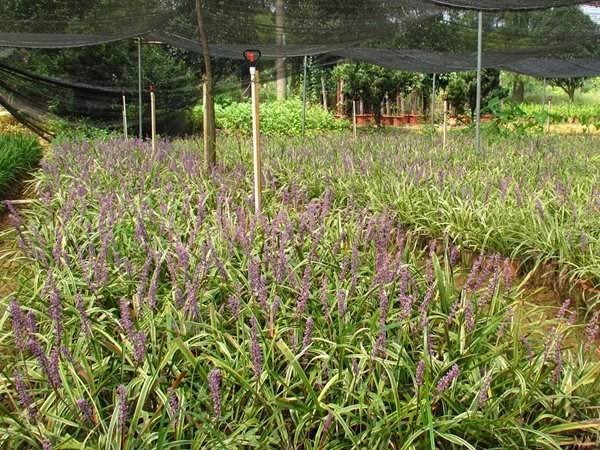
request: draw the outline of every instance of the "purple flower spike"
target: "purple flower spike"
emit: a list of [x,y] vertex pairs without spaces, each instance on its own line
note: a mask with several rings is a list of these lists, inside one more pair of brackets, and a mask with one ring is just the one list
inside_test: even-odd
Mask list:
[[89,424],[94,424],[94,418],[92,409],[90,405],[86,400],[82,399],[77,399],[76,403],[82,416],[88,423]]
[[404,320],[410,317],[412,312],[413,302],[413,301],[412,297],[405,295],[401,295],[400,300],[400,306],[401,304],[400,313],[400,320]]
[[425,366],[425,362],[422,360],[420,360],[417,365],[415,375],[415,381],[418,388],[420,388],[423,384]]
[[232,317],[236,320],[239,318],[241,308],[239,299],[237,295],[230,295],[228,298],[228,308],[230,313]]
[[450,254],[450,264],[452,267],[456,266],[460,256],[460,253],[459,248],[453,245]]
[[331,321],[330,309],[329,308],[327,288],[328,288],[328,283],[325,275],[322,280],[321,288],[320,293],[320,300],[324,316],[329,321]]
[[312,334],[314,326],[314,319],[311,317],[309,317],[306,322],[306,325],[303,338],[303,346],[302,351],[306,351],[308,349],[312,342]]
[[33,401],[27,389],[20,373],[15,369],[14,376],[14,381],[19,401],[22,407],[27,410],[30,421],[34,422],[37,417],[37,411],[34,405],[33,406]]
[[131,317],[129,307],[129,302],[124,296],[120,301],[121,326],[122,326],[127,335],[130,340],[133,340],[134,335],[135,331]]
[[338,312],[340,318],[342,318],[345,316],[346,312],[347,305],[346,304],[346,293],[343,289],[338,292],[337,298]]
[[144,333],[140,331],[141,332],[135,332],[133,336],[133,355],[135,363],[139,366],[143,363],[146,353],[146,337]]
[[262,354],[259,343],[258,338],[258,325],[255,317],[251,317],[251,356],[253,364],[254,372],[257,379],[260,379],[262,372]]
[[117,389],[119,413],[119,425],[122,433],[125,431],[128,419],[127,391],[124,385],[120,384]]
[[504,270],[504,284],[505,288],[507,291],[511,289],[512,288],[513,276],[510,258],[506,258],[504,261],[503,272]]
[[385,326],[389,304],[389,300],[387,295],[384,289],[381,289],[379,299],[379,326],[381,327]]
[[79,313],[80,319],[80,330],[88,336],[92,335],[90,321],[86,311],[82,296],[78,293],[76,296],[76,308]]
[[58,390],[62,385],[62,381],[60,377],[59,367],[60,363],[60,353],[57,347],[53,347],[51,351],[51,355],[48,364],[47,374],[49,383],[54,390]]
[[216,417],[221,417],[221,394],[220,390],[221,378],[220,369],[214,369],[209,372],[208,376],[208,380],[209,388],[213,402],[214,412]]
[[585,346],[585,351],[587,352],[594,345],[597,338],[600,327],[599,321],[600,317],[600,310],[597,310],[592,317],[591,321],[587,326],[585,330],[586,341]]
[[323,426],[322,435],[324,439],[328,434],[330,429],[333,423],[334,417],[333,413],[329,412],[324,422]]
[[570,299],[566,299],[562,304],[557,314],[557,318],[559,319],[563,319],[565,316],[571,301]]
[[474,263],[465,284],[465,288],[467,292],[472,291],[474,288],[478,278],[483,260],[483,256],[479,256]]
[[475,320],[472,306],[471,302],[468,302],[464,310],[464,319],[466,330],[469,332],[473,331],[475,327]]
[[437,392],[440,394],[444,392],[451,385],[453,381],[457,379],[460,373],[460,369],[458,365],[454,364],[451,369],[447,372],[445,376],[441,378],[437,385]]
[[15,298],[12,298],[9,305],[9,310],[11,317],[12,326],[13,332],[15,339],[15,344],[17,348],[20,352],[24,351],[26,347],[26,339],[28,332],[26,322],[26,317],[20,306]]
[[60,344],[62,333],[63,325],[62,321],[63,319],[61,299],[55,288],[50,295],[50,309],[49,314],[54,323],[55,327],[55,341]]
[[307,265],[304,271],[300,295],[299,295],[296,308],[296,316],[301,317],[305,310],[307,305],[308,299],[310,294],[312,269],[310,265]]
[[481,407],[487,402],[488,398],[488,393],[491,383],[492,380],[490,375],[486,375],[483,380],[483,382],[482,386],[478,395],[478,402],[480,407]]
[[168,406],[170,414],[174,417],[178,415],[179,411],[179,400],[176,393],[175,392],[172,388],[168,388]]
[[552,374],[552,380],[555,385],[559,383],[563,368],[562,352],[561,347],[561,342],[559,338],[556,343],[555,352],[555,367]]

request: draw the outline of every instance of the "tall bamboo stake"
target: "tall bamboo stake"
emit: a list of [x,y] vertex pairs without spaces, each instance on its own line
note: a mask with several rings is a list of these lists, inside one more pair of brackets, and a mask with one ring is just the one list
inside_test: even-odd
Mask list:
[[357,137],[357,126],[356,107],[356,100],[353,100],[353,130],[354,138],[356,141]]
[[151,109],[151,132],[152,150],[154,154],[156,147],[156,112],[155,97],[154,86],[150,86]]
[[431,118],[432,128],[435,127],[435,109],[436,89],[436,76],[437,76],[434,72],[433,77],[432,95],[431,114]]
[[124,137],[127,141],[128,137],[128,132],[127,113],[127,109],[125,92],[123,92],[122,95],[122,104],[123,108],[122,113],[123,121]]
[[307,97],[307,73],[308,59],[306,55],[304,56],[303,71],[303,95],[302,118],[302,135],[304,138],[306,126],[306,119]]
[[259,214],[262,208],[262,167],[260,143],[260,114],[259,97],[260,93],[259,78],[259,74],[255,66],[250,66],[251,83],[252,109],[253,114],[252,118],[253,128],[253,154],[254,176],[255,213]]
[[445,150],[447,143],[447,125],[448,105],[448,100],[444,98],[443,113],[443,149]]

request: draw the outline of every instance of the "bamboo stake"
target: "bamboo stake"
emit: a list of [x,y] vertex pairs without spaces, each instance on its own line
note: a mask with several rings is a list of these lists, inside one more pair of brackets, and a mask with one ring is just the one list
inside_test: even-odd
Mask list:
[[123,120],[124,137],[127,141],[128,137],[128,129],[127,116],[127,112],[126,97],[124,91],[122,94],[123,112],[122,110]]
[[151,130],[152,150],[153,154],[156,149],[156,119],[155,98],[155,94],[154,89],[155,89],[153,85],[150,86],[151,108]]
[[321,76],[322,98],[323,96],[323,106],[325,111],[328,111],[327,91],[326,88],[325,79],[323,73]]
[[552,97],[548,97],[548,103],[546,125],[546,132],[549,133],[550,131],[550,117],[552,106]]
[[256,67],[250,66],[251,83],[252,107],[253,115],[252,119],[253,125],[253,153],[254,175],[254,185],[255,211],[258,215],[262,208],[262,168],[260,142],[260,116],[259,97],[260,93],[259,88],[259,74]]
[[444,98],[443,111],[443,149],[445,150],[447,143],[447,125],[448,105],[448,100]]
[[353,100],[353,130],[354,138],[356,141],[357,137],[357,127],[356,108],[356,100]]

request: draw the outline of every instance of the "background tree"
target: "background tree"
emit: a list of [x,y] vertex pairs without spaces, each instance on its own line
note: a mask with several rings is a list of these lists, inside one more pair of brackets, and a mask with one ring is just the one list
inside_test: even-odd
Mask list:
[[386,94],[393,96],[397,93],[405,94],[420,84],[421,76],[417,74],[388,69],[375,65],[364,63],[345,63],[335,67],[333,73],[334,77],[338,79],[344,80],[344,93],[354,100],[363,100],[364,104],[372,111],[375,116],[376,125],[379,125],[381,121],[381,106]]
[[552,78],[548,80],[551,85],[559,88],[563,90],[568,96],[570,102],[573,103],[575,99],[575,93],[577,89],[583,88],[585,82],[585,78]]

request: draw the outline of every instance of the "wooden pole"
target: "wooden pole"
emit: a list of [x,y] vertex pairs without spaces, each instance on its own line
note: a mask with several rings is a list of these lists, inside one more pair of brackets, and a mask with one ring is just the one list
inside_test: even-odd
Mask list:
[[214,82],[208,35],[205,28],[203,13],[203,0],[196,0],[196,7],[198,27],[202,44],[204,64],[204,80],[206,84],[205,100],[206,98],[205,108],[204,143],[204,148],[206,168],[208,174],[212,174],[216,166],[217,157],[216,150],[216,124],[215,113],[214,90]]
[[546,118],[547,123],[546,128],[546,132],[549,133],[550,131],[550,117],[552,105],[552,97],[548,97],[547,120]]
[[328,111],[327,91],[326,89],[325,78],[323,74],[321,76],[322,98],[323,96],[323,106],[325,111]]
[[339,110],[340,114],[344,117],[346,117],[346,101],[344,92],[345,84],[344,80],[340,80],[340,97]]
[[152,150],[154,154],[156,147],[156,114],[155,97],[154,86],[150,86],[151,109],[151,130]]
[[445,149],[447,144],[447,125],[448,105],[448,100],[444,98],[443,111],[443,149]]
[[356,100],[353,100],[353,130],[354,138],[356,141],[357,137],[357,127],[356,108]]
[[[287,80],[286,75],[285,58],[278,58],[275,60],[276,82],[276,94],[278,100],[284,100],[286,97]],[[275,13],[276,27],[275,32],[277,45],[281,46],[285,45],[285,37],[284,33],[285,25],[285,19],[284,0],[276,0],[275,5]]]
[[432,128],[436,127],[435,126],[435,110],[436,90],[436,77],[438,75],[434,73],[433,76],[432,94],[431,113],[431,118]]
[[208,120],[209,120],[207,116],[208,112],[207,109],[207,84],[206,80],[204,80],[202,85],[203,91],[202,103],[203,107],[203,136],[207,136],[208,128]]
[[124,91],[122,94],[123,112],[122,110],[123,120],[124,137],[127,141],[128,137],[128,131],[127,112],[126,97]]
[[253,153],[254,175],[254,185],[255,211],[258,215],[262,208],[262,168],[260,142],[260,126],[259,87],[259,74],[255,67],[251,66],[250,68],[251,82],[252,108],[253,116],[252,115],[253,131]]
[[307,95],[307,74],[308,58],[305,54],[304,58],[303,69],[303,95],[302,100],[303,98],[302,115],[302,136],[305,137],[306,121]]

